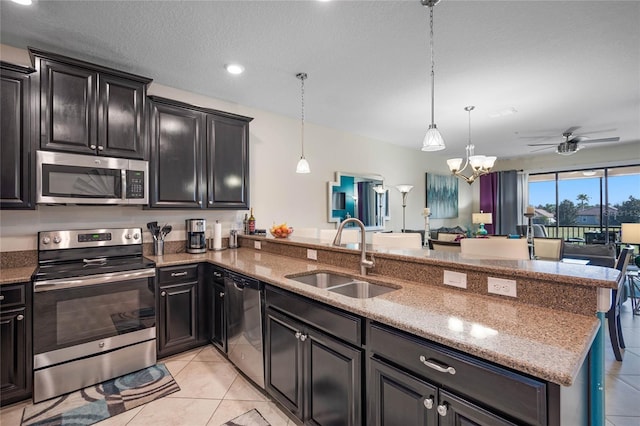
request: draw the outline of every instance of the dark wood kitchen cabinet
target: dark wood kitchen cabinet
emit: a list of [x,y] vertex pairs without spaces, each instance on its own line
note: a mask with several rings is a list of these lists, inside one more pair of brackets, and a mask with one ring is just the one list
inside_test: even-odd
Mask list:
[[31,312],[31,287],[30,283],[19,283],[17,284],[8,284],[0,286],[0,405],[7,405],[30,397],[32,393],[32,365]]
[[150,121],[151,148],[150,152],[151,184],[150,195],[152,208],[193,208],[248,209],[249,182],[249,123],[251,118],[199,107],[168,99],[151,96]]
[[32,120],[30,107],[31,73],[35,70],[1,62],[0,67],[1,86],[0,93],[1,104],[0,147],[0,209],[33,209],[35,205],[33,201],[35,178],[30,177],[33,170],[33,151],[31,145],[31,126]]
[[225,270],[216,266],[208,265],[207,280],[208,302],[208,311],[209,336],[210,342],[225,353],[227,353],[227,337],[226,332],[227,328],[225,310],[225,289],[224,278]]
[[146,89],[151,79],[63,56],[30,48],[29,52],[37,71],[35,84],[37,108],[40,113],[39,128],[40,148],[46,150],[63,151],[84,154],[92,154],[137,159],[146,159],[147,153],[145,115]]
[[[267,289],[267,308],[265,314],[265,383],[267,392],[297,417],[307,424],[322,425],[357,425],[364,424],[362,412],[363,408],[362,370],[363,350],[340,340],[343,331],[338,326],[345,321],[358,320],[351,316],[343,317],[343,313],[277,290]],[[300,314],[307,312],[308,322],[301,320]],[[315,327],[326,329],[326,334]]]
[[[403,424],[444,426],[466,424],[482,426],[586,424],[586,406],[565,408],[574,417],[568,422],[561,419],[555,387],[545,382],[501,367],[380,324],[372,323],[367,327],[369,356],[367,360],[368,380],[368,412],[369,424],[378,426]],[[586,396],[575,394],[567,400],[580,401]],[[571,393],[571,387],[562,390]]]
[[200,292],[199,273],[199,264],[158,268],[157,312],[158,354],[159,358],[181,352],[201,345],[205,343],[200,329],[201,317],[204,313],[203,302]]

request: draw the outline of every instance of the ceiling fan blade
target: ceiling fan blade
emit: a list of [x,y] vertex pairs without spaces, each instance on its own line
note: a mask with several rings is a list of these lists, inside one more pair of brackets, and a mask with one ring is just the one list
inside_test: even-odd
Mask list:
[[601,133],[608,133],[615,132],[619,129],[613,128],[611,129],[605,129],[592,131],[584,132],[580,132],[581,135],[587,135]]
[[610,138],[590,139],[581,140],[580,143],[595,143],[612,142],[616,142],[620,140],[620,138],[618,137],[610,137]]
[[571,134],[573,133],[580,128],[582,127],[580,126],[573,126],[565,130],[562,134],[567,133]]
[[[538,152],[540,151],[550,149],[554,147],[552,146],[546,146],[544,147],[532,150],[529,152]],[[552,144],[555,146],[558,144]]]
[[533,144],[527,144],[527,146],[554,146],[558,145],[557,141],[556,143],[551,143]]

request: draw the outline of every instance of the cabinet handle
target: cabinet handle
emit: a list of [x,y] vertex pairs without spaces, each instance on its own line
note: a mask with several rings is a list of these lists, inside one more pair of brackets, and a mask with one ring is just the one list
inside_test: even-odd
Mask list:
[[0,301],[4,300],[5,298],[5,296],[4,295],[0,295]]
[[20,314],[16,317],[16,320],[20,321],[24,319],[24,315]]
[[302,335],[302,333],[300,332],[296,332],[295,334],[295,338],[298,339],[300,339]]
[[218,272],[215,272],[213,273],[214,277],[219,278],[223,277],[222,276],[222,274]]
[[166,297],[166,291],[163,291],[159,294],[164,297],[165,295]]
[[202,205],[202,201],[201,200],[197,202],[199,203],[197,204]]
[[104,149],[104,147],[102,146],[98,146],[98,150],[101,151],[105,150]]
[[456,372],[455,368],[450,366],[442,366],[431,360],[427,360],[422,354],[419,358],[420,362],[424,364],[426,366],[440,372],[447,373],[454,375]]
[[302,341],[305,341],[307,339],[308,335],[303,334],[300,336],[300,340]]
[[90,144],[90,149],[95,150],[96,149],[96,145],[92,144],[91,146]]
[[225,293],[224,292],[220,292],[219,295],[222,299],[225,295]]
[[208,202],[211,206],[213,203],[213,201],[211,200]]
[[186,276],[187,274],[187,272],[185,271],[181,272],[175,272],[171,273],[171,276],[174,277]]
[[424,407],[425,405],[426,409],[430,409],[429,410],[433,408],[433,404],[434,402],[433,397],[429,397],[424,400]]
[[448,409],[446,403],[442,403],[444,404],[438,405],[437,410],[438,414],[443,417],[445,417],[447,414]]

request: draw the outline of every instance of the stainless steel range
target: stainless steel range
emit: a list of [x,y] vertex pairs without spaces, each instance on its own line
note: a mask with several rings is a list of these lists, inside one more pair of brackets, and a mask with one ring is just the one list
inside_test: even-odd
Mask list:
[[38,232],[38,257],[39,267],[34,280],[34,308],[33,331],[34,365],[34,402],[41,401],[153,365],[156,361],[155,290],[155,263],[142,256],[142,228],[98,229]]

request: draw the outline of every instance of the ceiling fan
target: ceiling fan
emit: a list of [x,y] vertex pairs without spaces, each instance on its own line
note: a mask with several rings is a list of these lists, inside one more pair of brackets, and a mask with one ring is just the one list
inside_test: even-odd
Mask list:
[[[578,135],[574,136],[573,133],[578,127],[573,127],[563,131],[562,136],[566,139],[559,143],[547,143],[527,144],[530,146],[543,147],[530,152],[535,152],[551,148],[555,146],[556,150],[555,152],[561,155],[571,155],[583,148],[585,143],[595,143],[616,142],[621,139],[618,137],[611,137],[607,138],[591,139],[585,136]],[[597,133],[596,131],[591,133]]]

